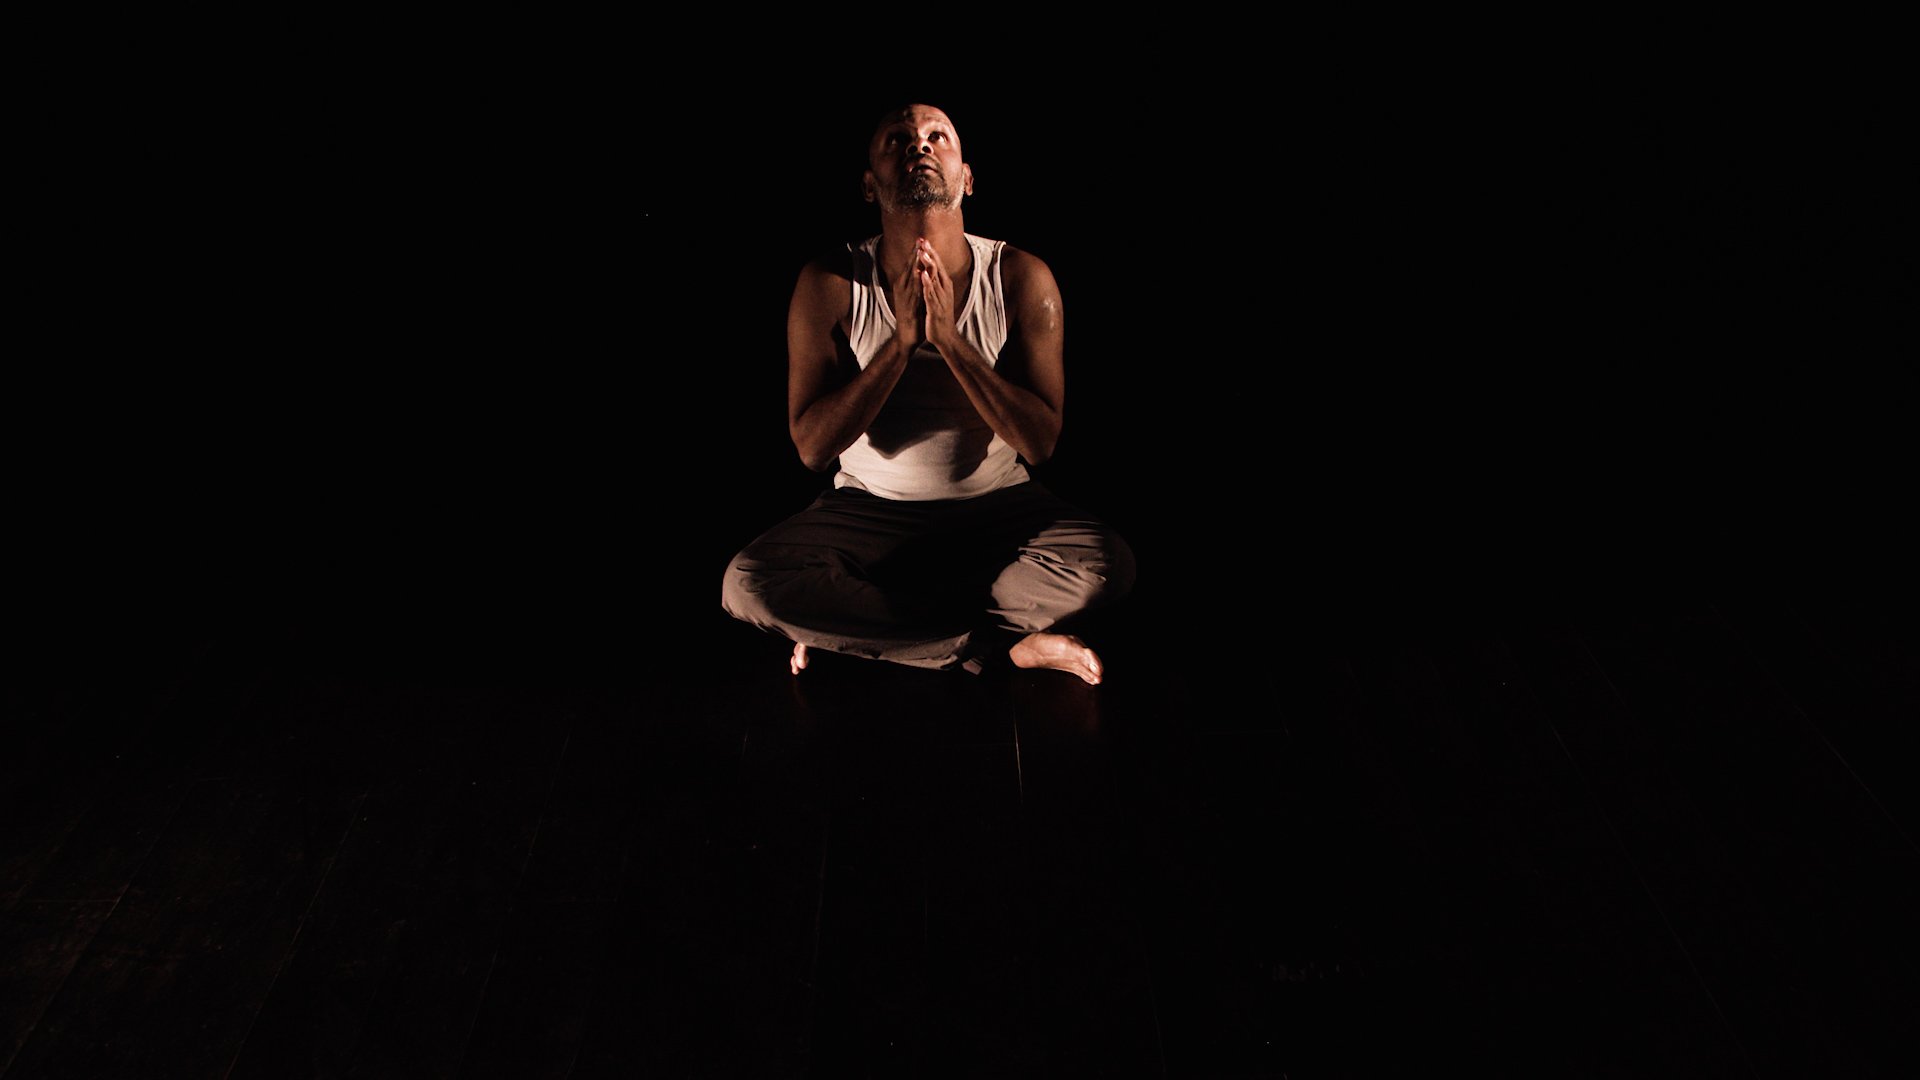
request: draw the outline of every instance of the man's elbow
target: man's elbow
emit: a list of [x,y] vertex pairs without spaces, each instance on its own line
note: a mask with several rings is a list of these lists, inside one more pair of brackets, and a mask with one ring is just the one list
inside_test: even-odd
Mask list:
[[812,472],[827,472],[837,459],[837,454],[828,454],[817,448],[810,447],[795,434],[793,440],[796,450],[803,465]]
[[1028,460],[1030,464],[1040,465],[1053,457],[1061,434],[1062,426],[1057,412],[1050,418],[1051,422],[1030,434],[1028,448],[1032,453]]
[[1052,458],[1056,447],[1057,436],[1043,436],[1031,441],[1023,455],[1029,464],[1035,466],[1041,465]]

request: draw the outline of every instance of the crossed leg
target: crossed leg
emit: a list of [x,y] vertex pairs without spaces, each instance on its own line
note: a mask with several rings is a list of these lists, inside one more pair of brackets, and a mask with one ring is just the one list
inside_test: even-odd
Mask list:
[[[899,504],[857,491],[829,491],[806,510],[770,530],[737,556],[727,569],[722,600],[729,614],[794,641],[788,667],[795,676],[808,668],[812,648],[943,669],[1002,654],[1014,667],[1062,671],[1097,686],[1107,673],[1102,658],[1084,640],[1059,625],[1092,607],[1118,599],[1130,589],[1134,574],[1131,550],[1113,531],[1031,482],[978,498],[942,504]],[[947,579],[946,586],[975,575],[976,615],[942,605],[933,619],[887,576],[932,536],[934,558],[921,557],[920,579]]]

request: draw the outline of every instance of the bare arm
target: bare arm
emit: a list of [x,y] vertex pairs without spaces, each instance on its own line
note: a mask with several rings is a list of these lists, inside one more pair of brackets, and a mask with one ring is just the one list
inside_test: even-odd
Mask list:
[[959,335],[955,323],[955,302],[949,278],[935,255],[933,269],[920,275],[927,311],[927,338],[940,352],[973,405],[990,427],[1030,464],[1040,465],[1052,455],[1062,428],[1064,399],[1063,316],[1057,284],[1047,264],[1037,257],[1009,246],[1004,253],[1001,269],[1010,326],[1008,339],[996,363],[992,364]]
[[[906,368],[908,358],[919,341],[920,319],[901,319],[895,335],[861,370],[840,328],[850,312],[851,292],[848,275],[817,260],[802,271],[791,301],[788,322],[789,381],[788,430],[803,463],[813,471],[823,471],[872,424]],[[893,289],[894,310],[914,311],[920,303],[918,281],[909,281],[907,289]]]

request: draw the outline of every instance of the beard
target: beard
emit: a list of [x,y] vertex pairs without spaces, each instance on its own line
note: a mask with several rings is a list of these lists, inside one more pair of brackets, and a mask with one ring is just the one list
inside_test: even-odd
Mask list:
[[943,175],[937,172],[911,172],[898,190],[894,199],[895,209],[903,210],[948,209],[955,203],[952,192]]

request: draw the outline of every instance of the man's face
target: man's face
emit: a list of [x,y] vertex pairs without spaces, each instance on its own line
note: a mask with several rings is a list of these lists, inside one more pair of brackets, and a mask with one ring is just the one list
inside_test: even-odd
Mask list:
[[869,200],[878,200],[887,210],[950,209],[958,206],[963,196],[971,193],[971,171],[962,159],[960,142],[951,122],[941,109],[916,104],[881,121],[869,146],[869,166],[865,180]]

